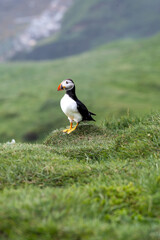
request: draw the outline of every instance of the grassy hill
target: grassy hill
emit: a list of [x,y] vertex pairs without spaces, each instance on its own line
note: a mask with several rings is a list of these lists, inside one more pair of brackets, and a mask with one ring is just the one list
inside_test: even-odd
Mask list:
[[25,240],[34,239],[48,240],[53,239],[84,240],[97,239],[102,240],[106,238],[118,240],[124,239],[129,240],[151,239],[158,240],[160,223],[159,215],[160,211],[160,194],[159,190],[160,184],[160,177],[159,173],[160,161],[159,154],[160,140],[159,136],[160,126],[159,112],[142,118],[129,116],[121,117],[119,121],[105,121],[104,125],[100,127],[96,125],[83,125],[70,135],[64,134],[59,130],[53,131],[47,138],[43,144],[15,144],[11,145],[5,144],[0,144],[1,165],[0,178],[0,187],[1,191],[0,198],[0,230],[1,240],[9,239],[12,240],[17,240],[21,239]]
[[0,142],[6,142],[13,138],[17,141],[38,141],[45,137],[51,130],[68,125],[68,120],[62,112],[60,108],[59,103],[63,93],[57,92],[57,87],[62,80],[68,78],[72,78],[76,84],[78,97],[86,104],[90,111],[97,113],[96,119],[99,124],[106,118],[114,117],[117,119],[122,115],[129,113],[143,115],[143,114],[159,108],[159,93],[160,85],[159,81],[160,71],[159,67],[160,61],[160,34],[147,40],[140,40],[135,42],[128,40],[105,45],[93,51],[73,57],[57,61],[36,63],[35,62],[27,63],[11,63],[1,64],[0,69]]
[[56,41],[37,47],[29,53],[21,53],[16,55],[13,60],[23,59],[24,60],[35,60],[54,59],[66,56],[68,56],[83,52],[87,50],[92,49],[102,44],[120,39],[129,38],[139,38],[151,36],[159,31],[160,21],[160,13],[159,15],[160,4],[159,0],[137,0],[133,1],[125,0],[120,1],[118,0],[86,0],[82,2],[81,0],[76,0],[72,8],[68,12],[65,17],[62,25],[62,29]]

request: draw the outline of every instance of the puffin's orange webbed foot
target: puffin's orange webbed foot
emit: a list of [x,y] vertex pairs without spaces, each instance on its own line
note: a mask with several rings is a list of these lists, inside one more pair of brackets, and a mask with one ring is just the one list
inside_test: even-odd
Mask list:
[[68,133],[71,129],[72,131],[72,121],[70,124],[70,128],[68,129],[63,130],[64,133]]
[[68,131],[66,132],[69,134],[75,130],[76,130],[76,129],[79,124],[78,122],[76,125],[76,126]]
[[71,130],[69,129],[65,129],[61,131],[64,133],[66,133]]

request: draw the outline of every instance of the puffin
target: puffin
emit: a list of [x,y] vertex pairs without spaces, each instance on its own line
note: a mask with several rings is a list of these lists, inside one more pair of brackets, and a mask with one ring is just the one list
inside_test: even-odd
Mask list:
[[[65,94],[62,98],[60,102],[61,109],[68,118],[70,123],[70,128],[68,129],[63,130],[64,133],[68,133],[69,134],[75,130],[77,130],[76,129],[81,121],[95,121],[92,117],[92,115],[97,115],[93,113],[89,111],[88,111],[87,107],[77,98],[75,89],[75,85],[72,79],[64,79],[59,85],[57,91],[65,90]],[[76,122],[76,126],[74,128],[73,126],[73,122]]]

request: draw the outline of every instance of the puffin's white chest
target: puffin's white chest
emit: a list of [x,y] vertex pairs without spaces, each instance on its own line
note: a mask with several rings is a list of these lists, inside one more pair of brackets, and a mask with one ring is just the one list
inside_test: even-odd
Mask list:
[[61,98],[60,105],[62,110],[69,119],[70,120],[74,121],[79,122],[82,120],[82,116],[81,115],[78,111],[77,108],[77,104],[72,98],[67,95],[69,94],[65,94],[62,99]]

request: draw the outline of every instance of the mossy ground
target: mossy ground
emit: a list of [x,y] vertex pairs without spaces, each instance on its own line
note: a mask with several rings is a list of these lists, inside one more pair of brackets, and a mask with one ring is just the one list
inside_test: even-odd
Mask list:
[[45,240],[58,239],[66,239],[70,240],[89,239],[101,240],[106,239],[127,239],[131,240],[150,239],[159,239],[160,219],[160,171],[159,173],[160,163],[159,153],[160,145],[160,118],[158,113],[144,118],[138,118],[129,116],[125,116],[115,120],[109,121],[105,121],[102,127],[95,125],[84,124],[79,126],[76,131],[69,135],[62,133],[61,129],[53,131],[43,144],[15,144],[11,145],[5,144],[0,145],[1,164],[0,165],[0,186],[1,190],[0,201],[0,231],[1,239],[19,240],[20,239],[26,240],[35,239]]

